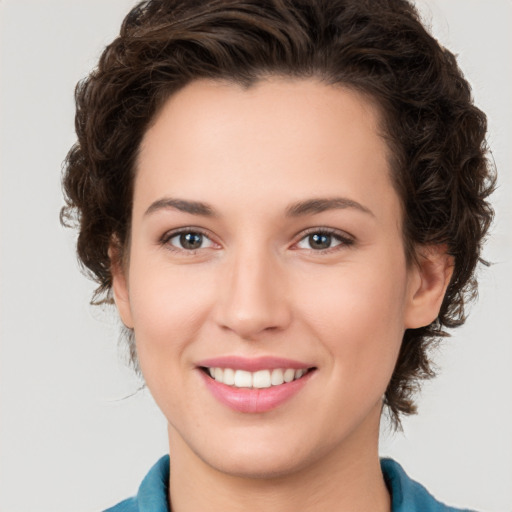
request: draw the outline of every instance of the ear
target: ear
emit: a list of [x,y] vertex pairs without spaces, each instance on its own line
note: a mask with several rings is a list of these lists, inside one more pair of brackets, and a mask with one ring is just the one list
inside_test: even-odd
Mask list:
[[421,248],[418,252],[417,261],[413,262],[413,267],[410,271],[409,288],[409,295],[405,313],[405,328],[417,328],[430,325],[437,317],[453,272],[453,257],[447,254],[447,247],[443,245],[435,245]]
[[133,329],[133,324],[131,308],[129,297],[129,292],[127,276],[127,270],[123,264],[122,259],[120,256],[120,248],[114,243],[112,243],[109,248],[108,252],[111,264],[112,284],[113,297],[121,319],[124,325],[128,328]]

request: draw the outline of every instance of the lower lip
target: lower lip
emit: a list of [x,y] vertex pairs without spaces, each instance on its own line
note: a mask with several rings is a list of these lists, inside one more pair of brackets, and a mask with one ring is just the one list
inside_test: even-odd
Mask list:
[[305,385],[314,372],[310,371],[299,379],[281,385],[258,389],[250,388],[238,388],[221,383],[208,376],[201,370],[199,370],[203,378],[208,389],[220,402],[234,410],[245,413],[261,413],[269,411],[276,408],[296,395]]

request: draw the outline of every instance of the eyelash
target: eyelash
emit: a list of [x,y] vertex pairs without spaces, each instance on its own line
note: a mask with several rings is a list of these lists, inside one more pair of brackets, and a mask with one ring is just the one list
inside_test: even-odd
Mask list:
[[187,249],[178,247],[171,244],[170,241],[174,238],[184,235],[193,234],[202,236],[204,241],[204,239],[209,240],[212,245],[215,244],[209,235],[203,230],[199,228],[191,227],[187,227],[185,228],[181,228],[177,230],[165,233],[160,240],[160,244],[164,246],[169,250],[175,252],[185,253],[193,255],[199,250],[205,247],[201,247],[197,249]]
[[[316,254],[324,254],[352,246],[356,242],[353,238],[334,229],[324,228],[311,228],[300,234],[300,239],[292,245],[296,249],[299,244],[313,235],[328,236],[340,243],[333,246],[322,249],[304,248]],[[169,242],[174,238],[184,235],[199,235],[210,242],[210,246],[216,244],[205,231],[199,228],[192,227],[189,227],[165,233],[160,240],[160,244],[167,247],[170,251],[186,253],[193,256],[198,250],[207,248],[209,247],[200,247],[196,249],[186,249],[182,247],[177,247]]]
[[353,238],[346,234],[334,229],[324,228],[311,228],[300,234],[300,240],[293,245],[298,247],[298,244],[305,240],[312,235],[317,235],[328,236],[339,242],[337,245],[322,249],[312,249],[314,248],[304,249],[319,254],[323,254],[349,247],[354,245],[355,241]]

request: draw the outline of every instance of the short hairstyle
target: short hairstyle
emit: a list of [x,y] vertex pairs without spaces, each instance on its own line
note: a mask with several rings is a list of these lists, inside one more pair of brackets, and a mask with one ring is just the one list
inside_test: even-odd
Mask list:
[[[248,87],[268,76],[317,79],[326,84],[343,86],[365,95],[380,108],[382,135],[388,143],[392,181],[402,204],[404,245],[408,263],[414,263],[418,247],[442,243],[454,260],[453,274],[436,320],[426,327],[406,330],[392,378],[383,399],[396,426],[400,426],[400,415],[417,412],[413,397],[421,381],[434,375],[429,348],[447,334],[446,329],[460,326],[465,320],[467,303],[477,295],[475,272],[481,257],[482,244],[494,213],[487,199],[495,184],[495,172],[487,156],[485,115],[473,104],[470,87],[457,65],[454,55],[444,48],[426,31],[413,4],[403,0],[150,0],[139,3],[124,19],[119,36],[105,49],[95,70],[78,84],[75,92],[77,141],[66,157],[63,180],[66,203],[60,215],[64,224],[78,226],[77,253],[82,266],[98,285],[91,303],[111,302],[112,275],[109,248],[116,243],[120,259],[125,255],[129,238],[135,168],[141,139],[168,97],[196,79],[226,80]],[[133,365],[138,368],[133,336],[128,337]]]

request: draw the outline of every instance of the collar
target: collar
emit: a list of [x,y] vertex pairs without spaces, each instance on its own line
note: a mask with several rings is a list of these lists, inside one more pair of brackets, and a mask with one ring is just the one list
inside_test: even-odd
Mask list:
[[[434,499],[430,493],[420,484],[409,478],[401,466],[393,460],[388,458],[382,458],[381,466],[385,481],[392,497],[392,512],[471,512],[466,509],[462,510],[449,507]],[[169,454],[160,459],[151,469],[142,482],[133,503],[135,512],[169,512],[168,495],[168,486],[170,471],[170,463]]]

